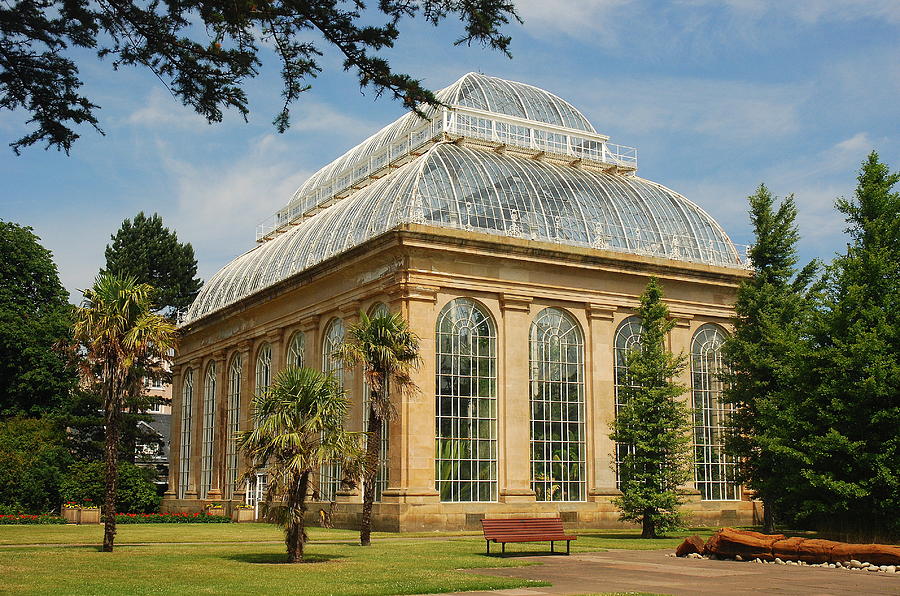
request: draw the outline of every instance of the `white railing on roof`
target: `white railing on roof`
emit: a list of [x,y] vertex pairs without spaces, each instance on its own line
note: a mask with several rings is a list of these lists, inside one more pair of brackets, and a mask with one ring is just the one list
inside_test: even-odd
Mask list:
[[326,208],[385,174],[391,166],[403,161],[411,154],[447,134],[488,141],[502,145],[527,149],[535,152],[567,157],[625,171],[637,170],[637,148],[609,143],[606,136],[460,106],[443,108],[432,120],[423,120],[422,125],[411,130],[377,151],[351,163],[342,171],[331,176],[302,195],[293,199],[289,205],[258,225],[256,233],[257,242],[270,239],[288,227]]

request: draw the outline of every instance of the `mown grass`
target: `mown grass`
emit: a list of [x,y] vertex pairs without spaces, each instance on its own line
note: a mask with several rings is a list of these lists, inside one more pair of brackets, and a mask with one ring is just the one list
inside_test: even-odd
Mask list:
[[[37,594],[169,594],[173,593],[286,594],[415,594],[475,590],[487,590],[546,585],[522,579],[485,576],[458,572],[465,568],[522,566],[529,563],[513,555],[505,558],[484,556],[484,542],[478,534],[459,533],[410,536],[406,534],[375,534],[372,547],[363,548],[355,544],[358,535],[353,531],[310,528],[311,541],[307,546],[308,564],[287,565],[281,530],[265,524],[193,524],[149,525],[120,526],[115,553],[102,553],[97,550],[102,534],[101,526],[0,526],[0,559],[0,576],[4,577],[2,591]],[[572,552],[594,551],[615,548],[638,549],[674,548],[684,535],[649,541],[638,539],[636,531],[581,531]],[[507,555],[548,551],[547,544],[507,545]],[[27,546],[31,544],[47,544],[51,546]]]

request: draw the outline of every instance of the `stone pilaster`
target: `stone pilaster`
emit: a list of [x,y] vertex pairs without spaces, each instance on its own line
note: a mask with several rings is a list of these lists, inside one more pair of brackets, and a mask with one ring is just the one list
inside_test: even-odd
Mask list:
[[[350,408],[346,428],[351,431],[363,431],[362,416],[362,383],[361,364],[353,367],[343,363],[343,372],[344,386],[350,402]],[[361,305],[360,301],[352,301],[340,305],[338,310],[344,324],[345,340],[351,326],[358,323]],[[347,488],[340,486],[336,492],[335,499],[337,503],[362,503],[362,495],[359,484],[353,488]]]
[[[241,357],[241,375],[239,409],[238,417],[240,430],[249,430],[252,425],[251,410],[254,388],[254,381],[252,373],[252,342],[244,340],[238,343],[236,353]],[[237,472],[238,482],[233,494],[233,500],[244,502],[246,483],[239,481],[246,472],[249,466],[249,461],[238,452],[238,468]]]
[[202,358],[198,358],[191,361],[190,366],[193,371],[193,385],[191,409],[192,415],[190,432],[191,440],[189,457],[190,461],[189,478],[188,488],[185,492],[185,498],[192,499],[197,499],[199,494],[200,457],[202,445],[202,410],[203,386],[205,378],[204,362]]
[[212,354],[212,359],[215,363],[215,386],[212,453],[212,472],[209,492],[206,499],[211,501],[222,500],[223,492],[225,468],[225,431],[227,420],[227,370],[226,351],[218,350]]
[[585,408],[586,412],[590,457],[589,466],[588,499],[593,500],[605,500],[617,494],[615,471],[613,467],[615,459],[615,443],[610,438],[610,424],[615,417],[614,348],[614,340],[617,321],[616,306],[588,303],[585,310],[589,326],[587,330],[586,345],[588,374],[587,378],[588,382]]
[[170,426],[168,488],[164,496],[167,500],[177,498],[177,492],[176,488],[179,477],[180,467],[180,460],[179,456],[181,445],[181,435],[180,431],[182,416],[181,412],[182,398],[182,367],[174,364],[171,368],[172,380],[172,392]]
[[503,380],[498,397],[498,443],[499,501],[504,502],[535,501],[535,494],[531,487],[530,436],[529,337],[532,297],[504,294],[499,298],[502,314],[500,344],[503,356],[498,370],[499,378]]
[[392,395],[397,415],[390,421],[389,442],[389,486],[382,496],[385,503],[438,503],[439,495],[435,487],[434,453],[435,431],[435,334],[437,287],[401,283],[389,289],[389,306],[393,312],[400,312],[420,339],[421,365],[410,375],[419,391],[405,396]]

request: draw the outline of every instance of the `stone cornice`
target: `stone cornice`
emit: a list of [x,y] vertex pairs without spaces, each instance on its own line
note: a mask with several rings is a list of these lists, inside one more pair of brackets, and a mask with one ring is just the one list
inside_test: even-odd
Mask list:
[[510,294],[500,294],[500,302],[501,308],[505,311],[509,311],[530,312],[531,303],[533,302],[533,298],[529,296]]

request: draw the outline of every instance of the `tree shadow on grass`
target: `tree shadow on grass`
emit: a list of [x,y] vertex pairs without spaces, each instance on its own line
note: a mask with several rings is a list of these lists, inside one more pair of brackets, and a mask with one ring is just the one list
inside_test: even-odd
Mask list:
[[[280,552],[278,553],[242,553],[225,556],[224,558],[243,563],[276,565],[285,564],[289,564],[286,553]],[[304,554],[303,564],[308,563],[320,563],[338,559],[348,558],[343,555],[314,553]]]

